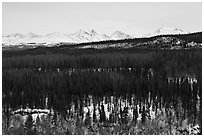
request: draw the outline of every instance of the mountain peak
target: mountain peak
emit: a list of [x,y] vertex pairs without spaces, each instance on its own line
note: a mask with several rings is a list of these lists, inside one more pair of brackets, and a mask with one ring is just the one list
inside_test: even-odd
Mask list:
[[96,31],[92,29],[90,32],[91,35],[97,35],[97,32]]
[[27,33],[25,36],[25,37],[34,38],[32,37],[37,37],[37,35],[31,32]]
[[45,36],[52,37],[63,35],[62,33],[58,32],[52,32],[54,33],[50,33]]
[[76,33],[87,33],[87,32],[83,30],[80,30]]
[[133,38],[131,36],[124,33],[120,31],[115,31],[110,37],[110,38],[115,40],[124,39]]
[[118,31],[116,31],[111,35],[117,35],[115,34],[124,35],[124,33],[120,31],[116,30]]

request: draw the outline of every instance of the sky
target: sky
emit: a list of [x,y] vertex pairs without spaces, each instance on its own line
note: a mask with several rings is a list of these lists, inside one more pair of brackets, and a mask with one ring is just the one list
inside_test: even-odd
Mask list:
[[31,32],[42,35],[54,32],[59,32],[69,34],[74,33],[80,30],[91,31],[89,30],[93,29],[99,33],[104,33],[110,36],[114,31],[118,30],[131,35],[138,36],[146,34],[152,32],[161,27],[179,28],[185,31],[191,32],[200,31],[202,30],[202,2],[196,2],[195,3],[189,2],[171,2],[173,3],[166,2],[162,3],[156,2],[151,3],[149,2],[140,3],[142,2],[124,3],[120,2],[114,3],[106,2],[108,3],[98,3],[100,2],[92,3],[88,2],[84,3],[80,2],[75,3],[67,2],[27,2],[2,2],[2,34],[6,35],[14,33],[20,33],[25,34]]

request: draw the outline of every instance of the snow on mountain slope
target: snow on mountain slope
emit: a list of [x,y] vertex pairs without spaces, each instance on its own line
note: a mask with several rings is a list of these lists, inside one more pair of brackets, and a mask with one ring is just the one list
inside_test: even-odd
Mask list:
[[102,39],[107,40],[111,39],[108,37],[110,36],[105,35],[107,34],[103,34],[101,35]]
[[144,37],[149,37],[161,35],[174,34],[184,34],[188,33],[183,31],[183,30],[176,28],[162,27],[153,32],[148,34],[144,35]]
[[24,37],[25,38],[31,39],[34,38],[39,37],[39,36],[31,32],[27,33]]
[[88,32],[81,30],[77,32],[72,34],[65,34],[57,32],[52,33],[45,35],[38,35],[31,32],[28,33],[24,35],[19,33],[9,35],[1,37],[3,38],[3,42],[2,42],[4,46],[9,45],[15,45],[26,44],[30,43],[37,44],[42,43],[51,44],[63,42],[76,43],[92,42],[99,41],[103,41],[112,39],[115,40],[131,38],[131,36],[129,35],[127,35],[122,32],[117,31],[110,36],[110,37],[105,34],[100,34],[98,33],[94,30],[92,30]]
[[88,33],[92,36],[92,40],[90,41],[103,41],[104,40],[103,36],[97,33],[96,31],[92,30]]
[[16,34],[11,34],[6,36],[2,36],[4,37],[13,39],[11,38],[23,38],[24,36],[25,35],[18,33],[14,33]]
[[119,31],[115,31],[110,37],[110,39],[117,40],[122,39],[126,39],[133,38],[129,35],[125,34],[124,33]]
[[77,43],[84,42],[88,42],[88,40],[89,40],[91,36],[88,32],[81,30],[73,34],[69,35],[70,38]]
[[59,32],[56,32],[48,34],[45,36],[43,36],[44,40],[44,42],[52,44],[50,43],[68,42],[73,42],[69,36],[67,35],[69,34],[64,34]]
[[7,43],[12,45],[16,45],[18,43],[22,41],[20,40],[24,38],[24,35],[19,33],[14,33],[16,34],[12,34],[5,36],[2,37],[2,42],[3,44],[7,44]]

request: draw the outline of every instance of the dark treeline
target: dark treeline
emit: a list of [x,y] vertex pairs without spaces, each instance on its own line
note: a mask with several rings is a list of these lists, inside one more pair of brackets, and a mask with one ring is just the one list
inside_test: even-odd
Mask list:
[[40,68],[49,70],[50,69],[55,69],[60,68],[58,69],[79,68],[109,68],[130,67],[137,67],[142,66],[142,64],[146,65],[150,62],[153,55],[151,53],[147,54],[139,53],[135,54],[131,54],[123,53],[125,54],[114,53],[110,54],[110,53],[106,54],[100,53],[99,54],[95,54],[75,55],[69,55],[55,54],[41,55],[33,56],[35,55],[27,56],[14,57],[4,58],[3,61],[3,69],[15,68],[19,69],[26,68]]
[[88,53],[81,52],[83,53],[69,54],[48,54],[30,55],[30,54],[23,56],[15,56],[3,57],[2,63],[3,65],[3,70],[14,69],[23,69],[28,68],[37,69],[41,68],[43,70],[50,71],[48,70],[65,69],[76,68],[80,69],[89,68],[139,68],[143,67],[152,68],[156,70],[165,69],[166,72],[171,74],[175,73],[181,73],[185,74],[186,73],[191,74],[197,72],[201,72],[201,66],[202,58],[201,60],[202,52],[200,49],[195,50],[190,50],[159,50],[161,51],[155,50],[144,51],[138,50],[140,51],[131,52],[131,50],[122,50],[119,52],[108,52],[105,50],[104,52],[100,51],[97,53],[98,50],[93,50],[96,52]]
[[[75,45],[69,46],[71,45],[63,47],[64,46],[56,47],[38,47],[33,49],[19,50],[3,50],[2,55],[4,57],[10,57],[23,56],[38,55],[55,54],[72,55],[79,55],[88,54],[111,53],[115,52],[120,53],[143,53],[147,52],[156,51],[157,49],[146,49],[130,48],[126,49],[114,48],[96,49],[92,48],[85,49],[81,49],[73,48],[77,46]],[[160,50],[158,48],[158,52],[159,51],[162,51]]]

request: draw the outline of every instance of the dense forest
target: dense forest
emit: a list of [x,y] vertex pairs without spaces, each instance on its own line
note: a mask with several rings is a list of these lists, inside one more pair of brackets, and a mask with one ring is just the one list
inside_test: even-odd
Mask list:
[[[186,129],[179,128],[186,119],[189,125],[198,125],[202,128],[202,69],[202,49],[174,50],[146,49],[117,49],[111,48],[98,50],[94,49],[73,49],[61,47],[45,48],[39,48],[20,51],[3,51],[2,68],[2,110],[5,117],[5,126],[3,130],[4,134],[9,134],[10,129],[9,127],[13,112],[19,108],[42,109],[54,110],[54,115],[50,117],[56,121],[57,117],[62,117],[65,123],[72,119],[76,118],[76,123],[81,124],[88,128],[88,134],[95,134],[94,125],[99,129],[106,125],[109,129],[111,124],[115,124],[113,132],[108,130],[106,134],[121,134],[115,128],[121,127],[122,134],[187,134],[191,131],[185,131]],[[164,129],[168,126],[167,130],[157,129],[150,131],[139,132],[140,127],[147,128],[148,122],[153,121],[153,117],[152,112],[155,112],[156,117],[164,117],[165,124]],[[22,123],[26,127],[22,133],[17,132],[12,134],[32,134],[43,134],[40,130],[32,129],[32,120],[32,116],[27,118],[27,123]],[[71,131],[72,127],[66,126],[60,134],[85,134],[78,131]],[[93,110],[84,111],[85,108],[89,108],[93,106]],[[130,110],[132,113],[132,117],[128,118]],[[96,134],[105,134],[103,130]],[[97,111],[99,111],[99,117],[95,116]],[[131,129],[138,126],[138,129]],[[177,36],[182,38],[182,34]],[[29,121],[31,121],[31,125],[28,125]],[[172,129],[176,127],[176,132]],[[45,134],[55,134],[46,132]],[[97,123],[104,124],[100,126]],[[138,119],[141,115],[141,120]]]

